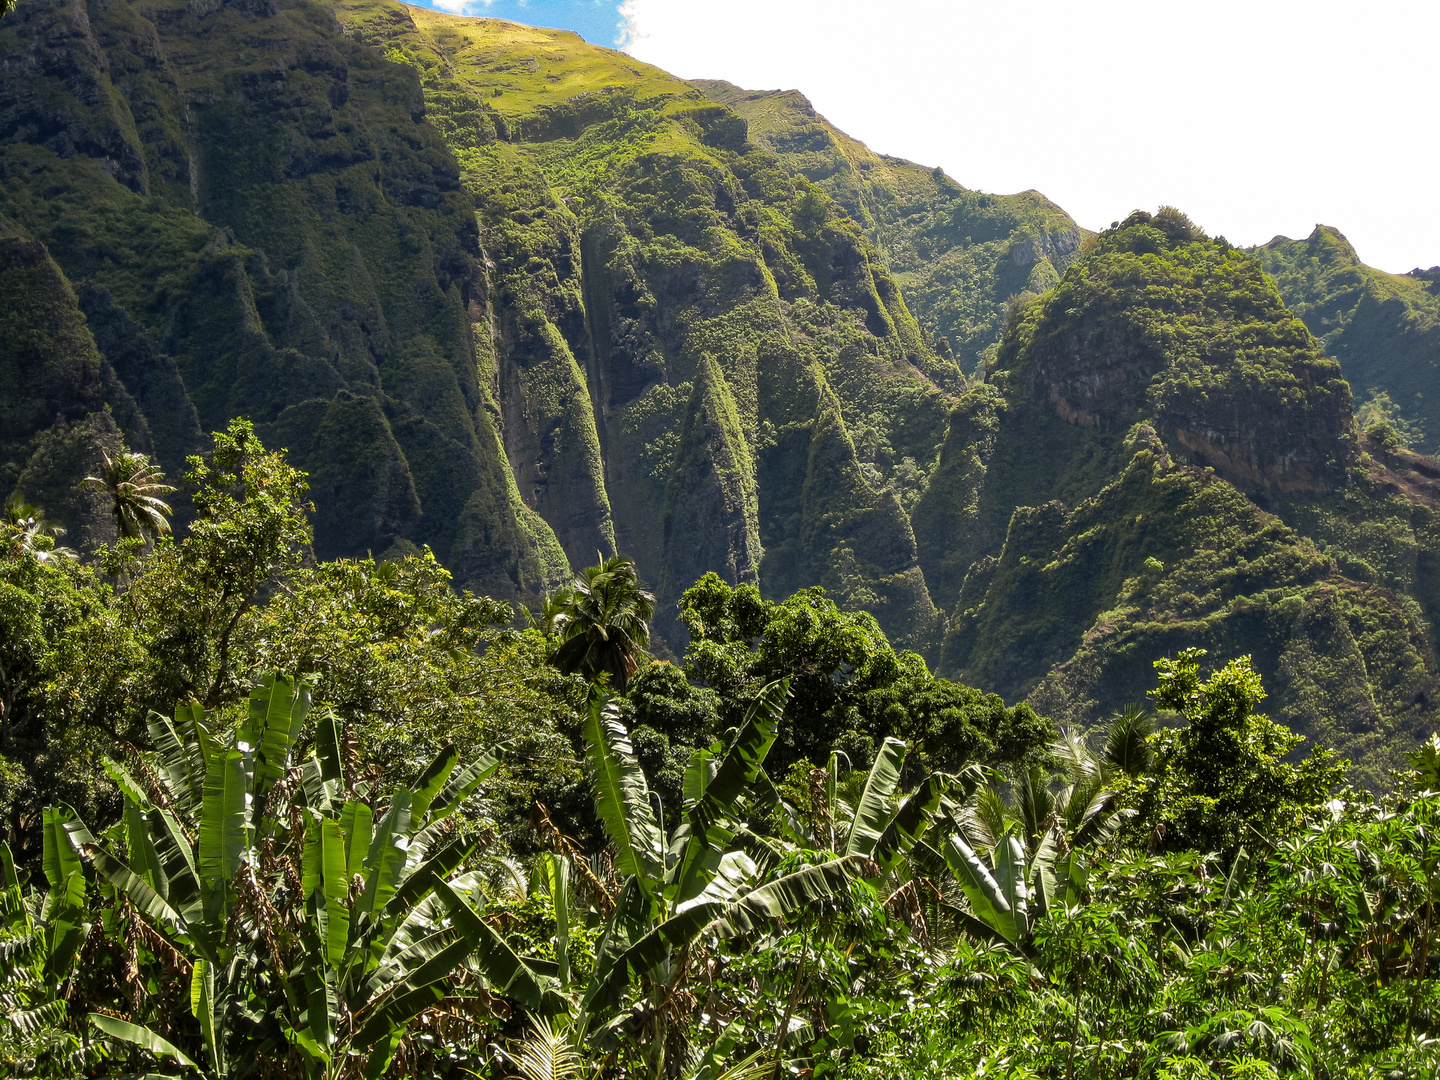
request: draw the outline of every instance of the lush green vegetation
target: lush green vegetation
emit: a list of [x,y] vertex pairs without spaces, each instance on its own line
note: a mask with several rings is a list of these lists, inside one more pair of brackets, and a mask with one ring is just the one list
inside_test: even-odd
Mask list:
[[1403,275],[1388,274],[1364,265],[1343,235],[1329,226],[1318,226],[1304,241],[1278,237],[1255,251],[1288,305],[1321,341],[1326,353],[1341,362],[1362,406],[1356,412],[1362,431],[1382,424],[1392,429],[1405,444],[1432,452],[1440,434],[1440,387],[1436,383],[1436,355],[1440,348],[1440,295],[1435,268]]
[[1251,654],[1288,726],[1354,760],[1356,779],[1375,788],[1434,725],[1429,713],[1435,665],[1428,638],[1433,621],[1427,550],[1432,550],[1431,495],[1412,480],[1414,455],[1355,430],[1348,387],[1317,341],[1287,309],[1255,257],[1202,234],[1177,210],[1137,214],[1095,238],[1055,287],[1017,310],[984,387],[963,396],[952,415],[949,439],[913,518],[928,584],[952,609],[938,666],[942,672],[1028,702],[1061,722],[1088,726],[1149,686],[1151,659],[1199,644],[1219,655]]
[[939,170],[876,153],[831,125],[796,91],[753,92],[719,81],[699,80],[694,83],[712,99],[728,105],[748,122],[749,136],[840,204],[882,251],[911,311],[942,353],[968,373],[981,373],[1006,328],[1007,303],[1020,296],[1030,298],[1050,288],[1078,253],[1083,233],[1063,211],[1034,190],[1009,196],[966,190]]
[[[191,462],[179,489],[196,511],[188,526],[124,535],[85,558],[60,549],[37,508],[12,504],[0,552],[0,769],[0,1061],[15,1076],[396,1077],[410,1076],[755,1078],[805,1072],[814,1076],[1421,1077],[1439,1065],[1433,948],[1440,741],[1417,750],[1384,799],[1342,787],[1344,766],[1325,750],[1290,762],[1298,735],[1256,711],[1265,692],[1247,656],[1207,672],[1198,648],[1157,663],[1151,707],[1126,710],[1093,735],[1057,729],[1030,709],[930,675],[920,655],[894,649],[871,614],[844,611],[816,587],[777,602],[708,574],[679,601],[690,644],[677,664],[644,653],[651,602],[633,562],[612,557],[546,598],[522,630],[511,606],[455,590],[429,551],[385,561],[314,561],[306,479],[238,420]],[[157,491],[165,478],[138,456],[129,470]]]
[[1440,469],[1412,451],[1439,432],[1414,381],[1433,353],[1431,276],[1375,276],[1331,233],[1243,253],[1166,208],[1088,238],[1038,193],[992,197],[849,141],[796,96],[685,82],[570,36],[367,0],[160,4],[23,5],[0,25],[0,47],[20,65],[0,90],[0,281],[9,320],[0,343],[0,920],[0,1062],[19,1075],[659,1077],[879,1076],[1412,1077],[1439,1069],[1432,953],[1437,766]]

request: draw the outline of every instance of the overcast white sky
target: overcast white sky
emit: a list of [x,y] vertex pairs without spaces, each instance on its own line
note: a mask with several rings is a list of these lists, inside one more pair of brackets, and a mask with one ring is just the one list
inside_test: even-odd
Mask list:
[[1014,4],[969,0],[632,0],[624,8],[633,34],[630,53],[682,76],[722,78],[753,89],[798,88],[836,125],[880,151],[939,166],[963,185],[999,192],[1038,188],[1089,228],[1101,227],[1135,209],[1175,204],[1209,230],[1242,245],[1307,235],[1318,221],[1341,228],[1369,264],[1395,272],[1440,264],[1440,4],[1433,0],[1371,0],[1342,4],[1324,0],[1033,0]]
[[[994,192],[1038,188],[1089,228],[1103,227],[1134,209],[1174,203],[1211,232],[1248,246],[1281,234],[1303,238],[1318,221],[1341,228],[1369,264],[1395,272],[1440,264],[1440,145],[1436,109],[1440,70],[1440,3],[1435,0],[1067,0],[888,0],[432,0],[448,8],[576,29],[597,44],[616,44],[628,34],[628,52],[683,77],[722,78],[751,89],[799,89],[834,123],[879,151],[942,167],[961,184]],[[616,5],[620,10],[619,38],[606,39]]]

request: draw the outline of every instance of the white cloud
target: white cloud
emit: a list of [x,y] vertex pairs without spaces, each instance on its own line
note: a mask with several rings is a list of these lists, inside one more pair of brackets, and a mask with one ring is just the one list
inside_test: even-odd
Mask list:
[[640,41],[648,36],[641,28],[640,17],[640,0],[626,0],[617,7],[620,16],[619,35],[616,44],[623,51],[633,53],[636,46]]
[[1364,6],[1327,0],[1094,0],[1033,0],[1023,5],[980,0],[725,0],[627,0],[622,9],[631,53],[685,77],[724,78],[748,88],[799,88],[833,122],[878,150],[941,166],[961,183],[997,192],[1039,188],[1089,227],[1103,226],[1133,209],[1171,202],[1236,243],[1260,243],[1279,233],[1303,237],[1319,221],[1344,230],[1366,261],[1392,271],[1440,263],[1440,145],[1433,135],[1433,50],[1440,37],[1440,7],[1431,0],[1375,0]]
[[435,8],[458,15],[466,14],[466,8],[472,6],[471,0],[428,0]]

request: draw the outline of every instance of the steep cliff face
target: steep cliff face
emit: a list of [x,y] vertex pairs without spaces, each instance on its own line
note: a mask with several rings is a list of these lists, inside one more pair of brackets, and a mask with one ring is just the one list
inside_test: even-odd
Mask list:
[[704,571],[714,569],[733,581],[757,581],[772,596],[818,581],[877,613],[890,631],[920,646],[931,640],[937,622],[894,474],[935,460],[958,369],[928,345],[872,243],[842,209],[748,140],[745,121],[680,80],[565,34],[369,2],[341,8],[348,32],[416,70],[429,97],[465,95],[490,117],[495,136],[452,141],[464,182],[475,199],[494,290],[498,395],[508,455],[523,499],[551,524],[573,563],[616,546],[637,558],[658,588],[663,610]]
[[31,501],[41,505],[49,519],[66,529],[70,543],[86,546],[113,539],[113,528],[101,497],[79,486],[81,479],[100,470],[103,451],[115,452],[123,436],[116,419],[125,425],[129,444],[149,450],[149,432],[142,415],[97,348],[69,282],[40,243],[16,237],[0,237],[0,292],[4,308],[4,331],[0,336],[0,487],[7,493],[19,487]]
[[1149,687],[1153,657],[1196,643],[1224,655],[1252,653],[1287,722],[1364,762],[1360,775],[1373,783],[1436,717],[1429,574],[1434,501],[1420,459],[1362,439],[1353,427],[1349,389],[1310,333],[1289,313],[1254,257],[1198,235],[1181,214],[1137,214],[1096,240],[1056,287],[1017,316],[986,382],[958,403],[935,478],[914,515],[927,577],[941,602],[953,599],[941,670],[1030,703],[1061,721],[1088,723]]
[[38,1],[0,25],[1,214],[11,227],[45,243],[75,287],[109,362],[144,414],[161,462],[174,475],[201,437],[242,413],[311,472],[317,501],[316,544],[321,556],[381,553],[397,543],[431,543],[464,584],[506,596],[530,595],[564,576],[564,559],[549,528],[521,502],[502,449],[483,341],[493,321],[471,199],[442,136],[424,121],[426,103],[415,73],[344,37],[330,9],[308,3],[76,4]]
[[[1405,449],[1392,424],[1357,432],[1342,371],[1374,305],[1424,353],[1430,278],[1375,279],[1328,233],[1246,254],[1204,237],[1177,211],[1138,215],[1093,238],[1035,193],[1001,197],[964,190],[937,171],[873,154],[829,125],[799,96],[683,81],[566,33],[450,16],[380,0],[210,3],[32,0],[0,24],[0,279],[8,334],[0,344],[0,495],[17,489],[61,519],[82,544],[105,538],[106,520],[75,482],[123,438],[177,474],[211,431],[244,414],[312,476],[317,553],[326,557],[432,546],[463,587],[528,602],[598,555],[632,554],[660,596],[659,637],[679,648],[673,601],[709,569],[778,597],[820,583],[845,606],[873,611],[896,643],[924,651],[942,670],[1073,723],[1089,723],[1150,687],[1153,657],[1192,644],[1254,656],[1287,722],[1358,757],[1371,780],[1437,718],[1433,633],[1440,624],[1440,465]],[[1297,296],[1296,319],[1261,266]]]
[[806,177],[839,203],[880,250],[922,328],[968,373],[978,373],[1003,334],[1005,303],[1013,297],[1040,293],[1054,284],[1077,255],[1083,233],[1065,212],[1034,190],[1005,196],[964,189],[940,170],[875,153],[831,124],[797,91],[748,91],[722,81],[697,80],[693,84],[746,119],[752,141],[776,154],[786,168]]
[[872,241],[841,207],[748,138],[744,120],[682,81],[566,34],[376,3],[91,4],[37,3],[6,22],[0,136],[6,143],[0,211],[6,226],[44,243],[77,290],[93,333],[150,432],[147,443],[173,475],[209,431],[243,413],[312,474],[318,554],[329,557],[431,544],[464,586],[529,599],[579,565],[620,548],[636,556],[667,603],[709,568],[776,594],[821,581],[916,646],[934,643],[938,616],[925,585],[908,514],[937,455],[960,370],[927,342]]
[[1256,251],[1287,304],[1321,342],[1327,354],[1339,361],[1360,402],[1385,394],[1402,425],[1412,428],[1413,442],[1428,453],[1440,446],[1440,268],[1400,275],[1388,274],[1362,264],[1346,238],[1333,227],[1318,225],[1305,241],[1278,237]]

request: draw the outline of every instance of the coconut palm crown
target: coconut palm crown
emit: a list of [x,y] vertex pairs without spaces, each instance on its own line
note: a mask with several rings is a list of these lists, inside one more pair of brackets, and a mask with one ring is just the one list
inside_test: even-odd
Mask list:
[[649,641],[649,620],[655,611],[655,597],[643,587],[634,560],[619,554],[585,569],[557,598],[564,609],[551,620],[562,640],[551,661],[563,671],[593,678],[604,672],[609,674],[612,686],[623,692],[628,679],[638,668]]
[[113,458],[102,449],[104,465],[99,476],[87,476],[84,482],[110,497],[118,534],[122,537],[155,539],[171,530],[168,518],[172,508],[160,497],[177,489],[164,483],[164,472],[144,454],[122,449]]
[[66,534],[66,529],[46,519],[44,510],[25,501],[18,492],[12,492],[3,505],[3,524],[0,529],[16,550],[28,552],[43,564],[52,564],[61,559],[78,557],[75,551],[58,543]]

